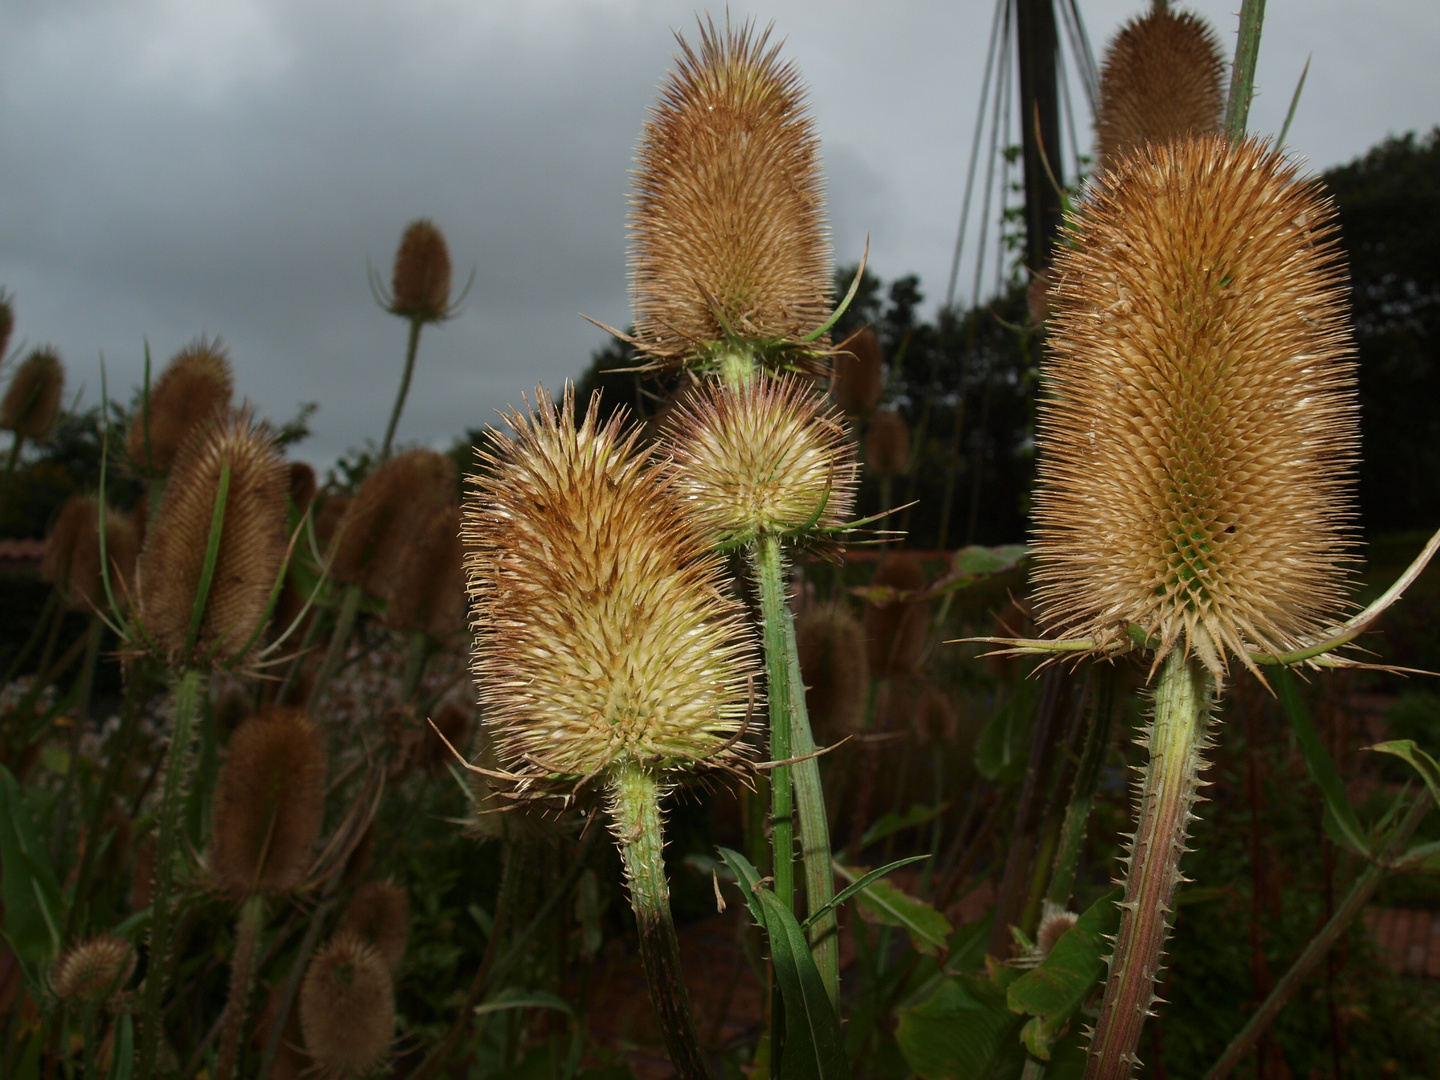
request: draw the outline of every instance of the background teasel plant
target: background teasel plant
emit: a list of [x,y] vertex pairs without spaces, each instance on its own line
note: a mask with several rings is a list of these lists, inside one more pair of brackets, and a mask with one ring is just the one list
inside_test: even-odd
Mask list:
[[12,442],[3,477],[0,481],[0,506],[8,495],[9,487],[26,438],[32,441],[43,441],[51,435],[58,420],[65,379],[63,364],[54,349],[41,348],[33,351],[16,369],[0,405],[0,429],[12,431]]
[[[162,477],[173,468],[185,442],[196,429],[227,413],[231,406],[234,378],[229,354],[218,341],[203,337],[176,353],[153,386],[147,382],[143,389],[141,407],[126,433],[126,451],[135,470],[143,476]],[[152,502],[158,510],[158,492],[152,492]]]

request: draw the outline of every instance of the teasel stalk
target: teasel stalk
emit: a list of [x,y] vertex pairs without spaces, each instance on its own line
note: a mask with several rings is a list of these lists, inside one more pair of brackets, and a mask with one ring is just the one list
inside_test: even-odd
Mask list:
[[635,451],[639,428],[623,435],[621,414],[601,426],[594,401],[577,428],[572,392],[568,389],[558,409],[542,388],[531,415],[506,418],[512,434],[492,433],[495,450],[480,454],[483,473],[474,479],[464,512],[467,584],[473,607],[472,669],[491,738],[506,771],[494,775],[508,784],[510,799],[569,798],[594,780],[601,785],[630,886],[643,962],[671,1061],[685,1080],[708,1076],[683,983],[663,864],[660,799],[679,777],[700,767],[737,771],[743,759],[741,741],[753,708],[754,646],[739,603],[724,592],[722,565],[684,515],[661,470]]

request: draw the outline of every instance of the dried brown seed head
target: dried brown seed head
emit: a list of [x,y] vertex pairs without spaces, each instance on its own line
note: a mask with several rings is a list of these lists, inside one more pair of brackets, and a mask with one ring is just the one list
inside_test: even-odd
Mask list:
[[807,346],[802,339],[825,322],[831,289],[828,231],[825,223],[818,140],[796,69],[779,59],[779,45],[769,46],[769,30],[756,34],[750,25],[722,33],[710,22],[701,25],[698,51],[679,38],[681,53],[643,132],[631,204],[631,264],[636,334],[640,347],[657,366],[675,366],[703,357],[727,336],[721,318],[739,336],[811,353],[824,353],[824,341]]
[[860,419],[868,417],[876,407],[883,391],[883,360],[881,347],[878,337],[872,328],[866,326],[850,337],[834,355],[832,392],[839,409],[848,416]]
[[878,477],[905,475],[909,469],[909,433],[903,417],[893,409],[880,409],[870,419],[866,436],[865,451],[866,464],[871,472]]
[[398,249],[393,269],[391,311],[403,317],[428,322],[438,321],[447,315],[451,288],[451,263],[446,241],[436,226],[429,220],[420,219],[407,226]]
[[1041,622],[1054,633],[1112,643],[1125,639],[1127,621],[1160,642],[1160,656],[1177,647],[1195,650],[1217,674],[1226,666],[1221,653],[1287,652],[1337,618],[1343,609],[1354,542],[1352,479],[1358,444],[1354,351],[1348,326],[1346,275],[1337,246],[1333,204],[1315,185],[1297,180],[1297,167],[1253,139],[1234,147],[1219,135],[1149,147],[1120,162],[1078,214],[1070,245],[1060,250],[1053,268],[1055,308],[1042,375],[1050,392],[1039,408],[1035,599]]
[[57,997],[66,1002],[78,1004],[98,1005],[117,1001],[136,964],[135,951],[128,941],[109,933],[102,933],[72,946],[56,961],[51,978],[51,985]]
[[408,895],[404,888],[387,881],[370,881],[358,888],[346,909],[340,924],[340,932],[353,934],[378,949],[393,976],[398,968],[406,950],[410,912]]
[[314,468],[307,463],[297,461],[289,463],[289,479],[290,501],[301,515],[308,510],[317,492],[318,484]]
[[181,447],[197,428],[219,418],[229,409],[233,393],[233,376],[227,351],[219,343],[202,337],[176,354],[149,392],[148,420],[143,406],[132,419],[127,434],[127,453],[140,471],[166,473],[173,468]]
[[507,418],[513,436],[494,433],[495,453],[483,455],[486,472],[474,478],[464,514],[467,580],[474,607],[472,667],[489,733],[506,766],[523,775],[565,774],[582,777],[628,761],[652,768],[681,769],[709,760],[722,764],[737,752],[728,745],[747,715],[747,688],[756,672],[753,634],[737,602],[723,591],[723,567],[682,513],[657,470],[634,451],[638,430],[622,434],[620,413],[603,426],[597,421],[596,398],[577,429],[570,390],[558,410],[542,388],[532,415]]
[[318,951],[307,970],[300,989],[299,1014],[306,1047],[322,1076],[330,1080],[361,1076],[377,1065],[389,1050],[394,1033],[394,993],[391,973],[378,949],[353,934],[341,932]]
[[319,727],[300,709],[275,706],[244,721],[232,735],[218,777],[212,806],[210,869],[217,886],[231,895],[285,895],[303,884],[323,818],[327,760],[325,742]]
[[41,442],[49,438],[58,422],[65,379],[63,364],[54,349],[40,348],[33,351],[17,368],[4,397],[0,402],[0,429],[12,431],[18,436]]
[[0,358],[3,358],[9,344],[14,325],[14,310],[12,301],[9,294],[0,289]]
[[418,448],[401,454],[380,465],[362,484],[355,498],[348,503],[340,523],[332,574],[339,581],[360,586],[378,598],[390,599],[409,544],[418,528],[434,514],[452,504],[455,488],[455,463],[448,455]]
[[844,422],[807,381],[787,376],[755,378],[738,387],[712,380],[674,409],[659,446],[671,459],[664,469],[686,514],[714,546],[748,543],[764,533],[808,538],[842,526],[853,508],[857,469]]
[[[261,624],[286,546],[287,473],[267,429],[241,414],[195,428],[182,447],[168,481],[160,511],[147,536],[137,571],[140,619],[149,638],[172,665],[234,661]],[[228,467],[229,482],[218,554],[194,652],[187,656],[185,651],[223,470]]]
[[807,711],[817,737],[822,744],[832,743],[862,728],[865,716],[869,671],[864,631],[846,603],[833,602],[808,606],[796,619],[796,642],[805,691]]
[[442,640],[464,629],[466,613],[465,582],[463,567],[464,548],[460,538],[461,515],[459,505],[452,505],[436,511],[415,530],[396,567],[386,623],[397,629],[420,632]]
[[[67,501],[46,539],[41,570],[42,578],[56,585],[69,608],[76,611],[109,610],[101,570],[98,503],[93,496],[77,495]],[[123,603],[126,596],[133,594],[133,583],[138,547],[133,521],[113,510],[106,510],[106,548],[111,584],[117,603]]]
[[[864,619],[870,674],[882,678],[913,673],[922,655],[929,629],[929,606],[925,600],[897,599],[880,603],[867,603]],[[871,584],[906,592],[914,592],[924,588],[927,583],[922,562],[915,554],[903,551],[889,551],[881,560]]]
[[1222,130],[1225,104],[1223,86],[1225,64],[1215,33],[1200,16],[1158,8],[1127,23],[1111,42],[1102,66],[1097,109],[1097,156],[1100,169],[1108,168],[1125,155],[1149,142],[1161,143],[1184,136],[1218,133]]

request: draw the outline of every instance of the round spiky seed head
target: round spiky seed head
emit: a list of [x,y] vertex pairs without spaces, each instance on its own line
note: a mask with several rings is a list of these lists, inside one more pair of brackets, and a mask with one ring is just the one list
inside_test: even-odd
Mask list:
[[303,883],[321,826],[324,809],[327,758],[324,737],[318,726],[301,709],[273,706],[241,723],[231,738],[217,780],[212,811],[211,874],[219,888],[232,895],[285,895]]
[[831,293],[830,248],[825,220],[818,139],[795,68],[779,59],[779,45],[769,46],[769,31],[756,34],[751,25],[722,33],[710,21],[701,25],[698,51],[679,37],[681,53],[644,130],[638,153],[630,220],[632,285],[637,342],[656,366],[674,366],[710,356],[727,335],[725,324],[739,337],[769,342],[772,348],[794,350],[789,361],[806,366],[805,357],[825,353],[824,340],[808,344],[803,339],[825,322]]
[[228,354],[218,340],[212,342],[203,337],[176,353],[149,392],[148,418],[143,404],[132,419],[127,434],[127,451],[133,463],[142,472],[168,473],[174,466],[181,447],[197,427],[204,426],[228,411],[233,394],[233,375]]
[[726,764],[737,752],[731,743],[745,721],[756,662],[753,634],[737,602],[723,591],[723,566],[684,515],[657,468],[635,453],[638,428],[622,435],[620,413],[602,426],[597,418],[598,394],[577,429],[572,391],[568,388],[559,410],[542,388],[532,414],[506,418],[514,436],[493,432],[495,452],[481,455],[486,471],[473,479],[464,514],[465,561],[475,634],[472,666],[491,739],[502,761],[518,774],[587,776],[627,762],[663,770],[688,768],[697,763]]
[[1127,23],[1110,43],[1101,71],[1097,112],[1097,158],[1101,170],[1115,164],[1119,158],[1148,143],[1161,143],[1188,135],[1216,134],[1222,130],[1225,104],[1222,86],[1225,64],[1214,32],[1200,16],[1157,8]]
[[464,629],[466,613],[464,570],[462,565],[464,550],[460,537],[461,515],[459,505],[439,509],[417,528],[396,567],[386,622],[393,628],[424,633],[435,639],[444,639]]
[[906,474],[909,469],[909,433],[903,417],[893,409],[880,409],[870,419],[866,435],[865,450],[866,465],[876,477],[892,477]]
[[[140,620],[148,637],[170,664],[223,663],[237,659],[261,624],[286,547],[287,474],[268,430],[242,414],[195,427],[182,447],[168,481],[160,510],[140,555],[137,576]],[[218,553],[193,653],[186,656],[186,645],[201,579],[222,473],[228,467],[229,480]]]
[[1221,654],[1287,653],[1340,617],[1354,542],[1351,484],[1358,443],[1355,367],[1348,324],[1346,275],[1337,245],[1333,205],[1316,185],[1297,180],[1297,167],[1253,139],[1235,146],[1219,135],[1147,147],[1116,166],[1081,212],[1053,267],[1055,307],[1042,371],[1049,393],[1039,409],[1035,598],[1041,621],[1051,632],[1114,644],[1132,622],[1159,644],[1159,657],[1176,647],[1195,650],[1217,676],[1226,664]]
[[2,358],[7,350],[14,327],[14,311],[11,299],[6,291],[0,290],[0,358]]
[[358,888],[346,909],[340,924],[340,932],[353,934],[377,949],[393,975],[399,967],[407,946],[410,909],[408,895],[405,889],[388,881],[370,881]]
[[868,417],[876,407],[883,391],[883,358],[878,335],[867,325],[847,340],[834,354],[832,393],[838,408],[848,416],[860,419]]
[[343,583],[358,585],[381,599],[390,599],[409,544],[420,526],[453,502],[455,487],[455,463],[448,455],[425,449],[412,449],[385,462],[363,482],[355,498],[348,503],[340,523],[331,575]]
[[[101,569],[98,502],[91,495],[77,495],[67,501],[46,540],[41,569],[42,578],[57,586],[69,609],[78,611],[107,610],[108,606]],[[118,603],[132,593],[138,545],[133,524],[128,517],[106,509],[106,552],[112,589]]]
[[400,316],[425,322],[438,321],[446,316],[449,305],[452,267],[446,241],[436,226],[429,220],[419,219],[407,226],[400,243],[393,268],[391,311]]
[[18,436],[42,442],[49,438],[58,422],[65,378],[63,364],[54,350],[47,347],[34,350],[17,368],[0,406],[0,429],[12,431]]
[[1079,920],[1078,913],[1062,910],[1049,912],[1042,919],[1036,932],[1036,949],[1038,957],[1042,959],[1049,956],[1055,945],[1064,934],[1076,926]]
[[339,933],[313,957],[300,989],[299,1014],[306,1047],[323,1077],[338,1079],[364,1075],[379,1063],[392,1044],[394,1025],[394,992],[390,970],[378,949],[351,933]]
[[103,933],[70,946],[55,964],[51,979],[52,988],[59,999],[68,1003],[98,1005],[118,1000],[136,964],[135,951],[128,941],[109,933]]
[[848,606],[841,601],[808,606],[796,619],[796,640],[809,717],[819,740],[826,745],[861,729],[864,721],[869,678],[869,671],[864,631]]
[[[928,634],[929,618],[928,604],[925,600],[899,599],[867,603],[864,618],[870,674],[882,678],[913,673],[919,663]],[[881,560],[871,584],[907,593],[923,589],[927,582],[922,562],[915,554],[903,551],[890,551]]]
[[659,446],[671,458],[665,470],[687,515],[714,546],[748,543],[763,534],[801,537],[820,536],[843,525],[853,508],[857,469],[844,422],[806,380],[787,376],[754,378],[738,387],[712,380],[673,411]]

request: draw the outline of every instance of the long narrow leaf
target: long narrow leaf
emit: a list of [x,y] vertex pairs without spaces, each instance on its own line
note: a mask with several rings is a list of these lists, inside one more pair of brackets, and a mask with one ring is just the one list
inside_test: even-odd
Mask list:
[[1292,727],[1312,778],[1320,789],[1326,807],[1325,826],[1332,839],[1364,858],[1372,858],[1372,844],[1349,801],[1332,759],[1315,730],[1291,672],[1282,666],[1274,675],[1274,683],[1285,713]]
[[785,1043],[780,1065],[780,1080],[848,1080],[850,1075],[844,1052],[839,1020],[814,961],[808,940],[793,915],[770,890],[760,889],[757,894],[763,909],[773,964],[785,1011]]
[[[859,891],[860,915],[870,921],[901,927],[907,931],[915,948],[923,954],[932,955],[945,948],[947,938],[953,929],[943,915],[932,906],[908,895],[884,881],[875,881]],[[835,868],[846,880],[855,883],[860,876],[836,862]]]
[[827,905],[808,918],[801,924],[803,929],[808,930],[814,921],[842,904],[871,884],[896,869],[931,857],[928,853],[897,860],[877,869],[871,871],[839,892]]
[[1420,775],[1438,806],[1440,806],[1440,764],[1429,754],[1417,746],[1413,740],[1405,739],[1388,741],[1373,745],[1369,749],[1399,757],[1411,765]]

